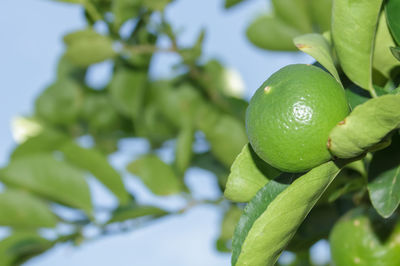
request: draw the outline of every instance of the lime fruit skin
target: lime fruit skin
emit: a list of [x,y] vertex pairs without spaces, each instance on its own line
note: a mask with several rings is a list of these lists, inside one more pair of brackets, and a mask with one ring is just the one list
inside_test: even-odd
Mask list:
[[329,133],[334,126],[348,115],[349,109],[344,90],[340,84],[329,74],[321,69],[312,65],[294,64],[282,68],[269,77],[255,93],[250,101],[246,114],[246,130],[250,143],[257,155],[272,166],[284,172],[304,172],[317,166],[331,159],[331,155],[326,147]]

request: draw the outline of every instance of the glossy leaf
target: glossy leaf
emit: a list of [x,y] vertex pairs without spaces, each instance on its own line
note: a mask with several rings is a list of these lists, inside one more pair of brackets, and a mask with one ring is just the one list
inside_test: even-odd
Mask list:
[[[318,200],[340,170],[338,166],[333,162],[328,162],[313,169],[297,179],[288,187],[276,196],[263,212],[256,218],[243,243],[236,263],[231,263],[236,266],[243,265],[250,265],[254,266],[273,265],[277,260],[280,254],[293,236],[297,229]],[[272,182],[268,182],[267,186]]]
[[[296,29],[302,33],[312,32],[312,24],[311,17],[309,11],[309,1],[305,0],[272,0],[274,12],[279,19],[288,25]],[[275,36],[269,36],[272,38]]]
[[342,68],[348,77],[355,83],[364,89],[368,90],[373,95],[375,95],[372,85],[372,59],[375,34],[382,0],[361,0],[357,1],[337,0],[333,2],[332,31],[333,43]]
[[138,176],[149,189],[155,194],[163,196],[168,195],[179,193],[183,187],[181,182],[174,172],[171,166],[167,164],[155,155],[149,154],[150,155],[145,155],[134,161],[127,166],[127,170],[134,174]]
[[263,49],[283,51],[295,51],[296,48],[292,41],[294,37],[301,35],[303,32],[300,31],[286,24],[278,18],[269,16],[262,16],[254,20],[247,29],[246,33],[247,37],[252,43],[258,47]]
[[36,100],[35,105],[36,112],[39,117],[53,124],[57,125],[61,125],[70,124],[76,121],[82,104],[82,96],[81,89],[78,83],[72,80],[68,79],[63,79],[58,81],[57,81],[47,88],[44,91]]
[[225,197],[236,202],[247,202],[251,200],[261,188],[265,186],[269,181],[279,175],[280,172],[265,162],[257,156],[249,144],[246,144],[243,148],[241,152],[233,162],[224,193]]
[[0,225],[5,226],[10,226],[14,228],[23,228],[30,229],[28,228],[52,227],[56,226],[57,221],[55,216],[44,202],[36,197],[28,193],[23,191],[7,189],[0,194]]
[[386,6],[385,10],[387,18],[387,22],[391,33],[397,44],[400,45],[400,23],[399,19],[400,9],[400,2],[397,0],[388,0]]
[[40,236],[36,232],[22,231],[16,231],[18,232],[13,232],[13,234],[0,241],[0,260],[2,266],[10,266],[19,265],[19,263],[24,261],[29,258],[39,254],[45,251],[53,246],[52,242]]
[[176,147],[176,154],[175,163],[177,168],[180,173],[183,173],[189,166],[192,158],[193,148],[192,149],[194,138],[194,131],[193,124],[192,126],[189,122],[187,126],[186,124],[183,128],[182,127],[179,134],[177,138]]
[[400,47],[390,47],[391,52],[394,57],[399,61],[400,61]]
[[106,36],[101,35],[91,29],[87,29],[68,34],[64,37],[64,41],[67,45],[67,49],[65,55],[70,61],[79,66],[88,66],[92,64],[98,63],[108,59],[110,59],[116,55],[116,53],[113,48],[113,44],[112,40]]
[[382,73],[386,78],[390,78],[390,73],[393,68],[397,66],[400,66],[400,62],[394,58],[391,52],[390,47],[396,46],[389,31],[386,21],[385,12],[382,12],[379,23],[376,35],[376,39],[375,43],[373,61],[373,67]]
[[352,158],[366,152],[381,142],[388,133],[395,129],[400,127],[400,95],[385,95],[378,98],[371,99],[363,104],[356,107],[348,117],[333,128],[329,135],[328,146],[332,154],[340,158]]
[[332,53],[332,49],[329,43],[321,34],[311,33],[294,38],[294,42],[297,48],[302,51],[310,55],[315,59],[333,75],[340,84],[340,78],[335,66]]
[[84,148],[80,146],[73,142],[68,142],[60,148],[64,155],[67,161],[76,166],[84,170],[88,171],[109,189],[119,200],[122,205],[128,202],[130,198],[129,195],[124,186],[121,175],[112,167],[105,156],[97,150]]
[[271,203],[277,196],[279,194],[286,189],[288,185],[278,183],[274,181],[269,181],[264,187],[259,190],[246,207],[243,214],[240,219],[235,229],[234,233],[232,247],[233,245],[232,260],[231,258],[232,265],[237,265],[237,261],[240,255],[242,250],[242,246],[248,235],[252,227],[256,221],[268,207]]
[[374,153],[373,158],[369,166],[369,181],[368,188],[370,197],[372,204],[379,214],[385,218],[387,218],[392,215],[399,205],[400,201],[400,136],[396,133],[392,139],[392,143],[388,148]]
[[79,208],[91,214],[92,206],[89,188],[84,178],[83,173],[65,162],[59,161],[49,154],[35,154],[12,160],[8,166],[0,171],[0,180],[9,186],[20,187],[38,194],[49,199],[74,207]]
[[118,69],[114,75],[111,83],[109,89],[110,94],[113,102],[115,106],[120,112],[128,117],[137,118],[141,109],[143,105],[146,84],[147,80],[147,76],[145,72],[131,70],[129,69]]
[[113,212],[112,216],[108,222],[107,221],[108,224],[116,222],[122,222],[142,217],[153,218],[160,217],[168,214],[168,212],[159,208],[153,206],[137,205],[133,205],[131,206],[121,207],[117,209]]

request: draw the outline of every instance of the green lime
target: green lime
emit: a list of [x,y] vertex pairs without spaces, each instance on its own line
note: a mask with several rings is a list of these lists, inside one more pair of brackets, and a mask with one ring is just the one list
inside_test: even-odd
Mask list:
[[349,111],[344,89],[332,76],[321,69],[311,65],[296,64],[286,66],[275,73],[256,91],[249,104],[246,115],[246,130],[252,147],[261,158],[274,167],[286,172],[303,172],[330,160],[331,156],[327,148],[328,135],[332,128],[346,117]]
[[392,221],[379,218],[375,212],[365,210],[360,207],[349,212],[336,223],[330,234],[329,240],[333,263],[337,266],[395,266],[400,265],[400,224],[391,224]]

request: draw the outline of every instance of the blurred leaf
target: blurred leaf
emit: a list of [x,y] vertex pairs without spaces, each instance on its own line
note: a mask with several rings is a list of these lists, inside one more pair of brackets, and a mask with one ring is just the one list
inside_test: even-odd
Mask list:
[[322,35],[314,33],[303,35],[294,38],[294,43],[298,49],[310,55],[315,59],[333,75],[339,83],[341,83],[340,78],[335,66],[331,48],[329,43]]
[[332,0],[311,0],[310,2],[309,0],[312,22],[313,20],[313,27],[317,27],[317,32],[322,33],[330,30],[331,26],[332,8]]
[[[249,233],[253,226],[256,221],[268,207],[273,200],[283,191],[288,187],[288,185],[279,183],[274,181],[269,181],[264,187],[260,189],[247,205],[235,229],[233,237],[232,246],[232,260],[231,258],[232,265],[236,265],[239,257],[242,251],[242,247]],[[249,265],[255,265],[254,263]]]
[[19,265],[19,263],[24,261],[45,251],[54,245],[48,240],[40,236],[36,232],[22,231],[16,231],[18,232],[13,232],[13,234],[0,241],[0,260],[2,266],[12,266]]
[[374,153],[372,160],[369,167],[369,181],[368,188],[370,197],[372,204],[379,214],[385,218],[389,218],[397,208],[400,202],[400,136],[396,133],[392,139],[392,144],[388,148]]
[[127,166],[127,170],[133,174],[139,177],[143,182],[154,194],[163,196],[168,195],[175,194],[181,192],[183,187],[181,182],[174,172],[171,166],[167,164],[160,159],[156,155],[150,154],[145,155],[134,161]]
[[88,213],[92,212],[92,206],[89,188],[85,180],[82,172],[62,161],[58,161],[52,156],[48,154],[36,154],[25,156],[11,161],[9,165],[0,171],[0,180],[9,186],[20,187],[28,190],[55,201],[74,207],[82,209]]
[[82,96],[81,89],[79,84],[69,79],[63,79],[58,81],[57,81],[50,86],[45,89],[40,96],[36,99],[35,106],[36,112],[38,116],[53,124],[58,125],[64,125],[71,124],[76,121],[82,104]]
[[159,11],[163,11],[169,3],[173,2],[173,0],[142,0],[144,6],[150,9],[150,10]]
[[280,172],[269,165],[257,156],[249,144],[246,144],[243,148],[241,152],[233,162],[224,193],[225,197],[236,202],[247,202],[251,200],[257,192],[259,190],[272,179],[278,176]]
[[293,43],[293,38],[302,34],[302,32],[286,24],[277,18],[269,16],[261,16],[252,22],[246,31],[247,37],[253,44],[263,49],[283,51],[296,51],[296,47]]
[[116,222],[123,222],[128,220],[135,219],[140,217],[155,218],[164,216],[170,213],[168,213],[168,212],[159,208],[153,206],[137,205],[130,205],[132,206],[121,207],[117,209],[113,212],[112,216],[108,222],[107,221],[108,224]]
[[400,61],[400,47],[390,47],[391,52],[394,57],[398,60]]
[[190,84],[186,83],[175,87],[171,84],[167,82],[157,82],[153,83],[152,92],[154,98],[160,109],[163,113],[170,121],[172,123],[179,127],[185,124],[189,121],[195,121],[198,112],[199,106],[203,103],[203,99],[201,95],[197,90],[197,89]]
[[83,82],[85,78],[87,69],[85,67],[81,67],[77,66],[68,60],[68,58],[64,55],[59,59],[57,67],[57,79],[60,80],[65,78],[66,79],[74,79],[78,81]]
[[361,0],[356,2],[345,0],[335,0],[333,5],[332,26],[332,33],[333,41],[337,55],[344,73],[356,84],[368,91],[374,96],[374,90],[372,86],[372,56],[375,36],[382,0]]
[[177,138],[176,149],[176,156],[175,161],[177,168],[180,173],[184,173],[185,170],[189,167],[192,157],[193,149],[192,149],[194,138],[194,130],[193,125],[190,124],[192,123],[188,123],[188,124],[181,128],[180,132]]
[[[251,222],[248,223],[244,232],[239,226],[235,235],[240,233],[242,240],[233,240],[238,242],[233,244],[234,249],[234,254],[232,258],[232,265],[250,265],[254,266],[269,265],[273,265],[277,260],[280,254],[294,235],[298,228],[321,196],[340,170],[334,162],[330,161],[315,168],[297,179],[283,191],[267,199],[263,198],[262,190],[259,191],[256,196],[260,193],[261,200],[254,205],[258,210],[251,217]],[[263,189],[273,185],[276,181],[270,181]]]
[[109,95],[102,93],[96,93],[88,92],[85,96],[83,105],[81,115],[84,120],[88,125],[89,131],[96,134],[108,132],[113,132],[119,129],[122,123],[121,118],[118,113],[116,109],[113,105]]
[[147,78],[147,73],[140,71],[131,70],[126,68],[123,68],[116,71],[110,84],[109,91],[114,104],[117,109],[123,114],[130,118],[135,118],[135,119],[139,116],[141,109],[143,105],[146,86]]
[[126,204],[130,199],[129,195],[125,188],[123,183],[122,178],[118,172],[111,166],[106,157],[95,149],[89,149],[81,147],[73,142],[69,142],[64,145],[60,149],[63,153],[67,160],[72,164],[78,167],[90,172],[113,193],[119,200],[121,204]]
[[389,31],[386,21],[385,12],[382,12],[380,18],[375,39],[375,43],[373,59],[373,67],[382,73],[386,78],[390,78],[390,73],[393,68],[397,66],[400,66],[400,62],[394,58],[389,48],[395,46],[395,44]]
[[64,41],[67,46],[67,49],[65,54],[66,58],[75,64],[79,66],[88,66],[92,64],[98,63],[108,59],[110,59],[116,55],[116,53],[113,48],[113,44],[112,40],[106,36],[101,35],[91,29],[87,29],[85,30],[77,31],[64,36]]
[[41,200],[26,192],[16,190],[8,189],[0,193],[0,225],[5,226],[10,226],[14,228],[33,228],[31,229],[42,227],[55,227],[57,223],[56,217],[45,203]]
[[247,0],[225,0],[224,7],[227,9],[231,8]]
[[340,158],[353,158],[375,148],[374,145],[379,145],[392,130],[400,127],[400,95],[388,95],[390,94],[371,99],[363,104],[356,107],[345,119],[343,123],[340,123],[333,128],[330,133],[328,143],[328,147],[332,154]]
[[216,241],[216,246],[218,251],[223,252],[231,252],[232,246],[232,242],[231,244],[233,234],[236,226],[243,212],[243,210],[234,205],[232,205],[229,210],[225,212],[221,225],[220,234],[217,240]]
[[54,151],[64,143],[70,139],[63,134],[55,130],[50,129],[46,128],[38,135],[30,138],[15,148],[11,155],[11,161],[21,157],[47,152],[50,153]]
[[211,146],[211,150],[215,157],[222,162],[225,166],[230,167],[233,162],[244,146],[248,141],[243,123],[231,116],[220,113],[216,108],[204,103],[198,111],[197,126],[205,135]]
[[123,23],[130,19],[137,17],[140,11],[141,4],[142,0],[116,0],[111,3],[112,7],[112,11],[114,22],[114,26],[116,30],[120,28]]
[[[272,0],[273,5],[276,16],[282,21],[289,26],[294,28],[298,30],[300,34],[312,32],[312,26],[311,17],[309,13],[309,3],[314,1],[302,0]],[[274,36],[269,36],[270,38],[274,38]]]
[[399,17],[398,17],[400,13],[400,2],[397,0],[388,0],[386,6],[385,11],[387,18],[387,23],[389,27],[391,33],[394,39],[399,46],[400,44],[400,24]]
[[215,174],[218,179],[218,182],[221,188],[224,189],[226,184],[229,173],[228,168],[224,166],[221,162],[216,159],[214,155],[209,152],[203,152],[205,153],[194,154],[192,162],[192,166],[199,167],[203,169],[207,170]]
[[206,30],[202,29],[199,34],[196,41],[192,47],[188,48],[184,48],[179,50],[179,54],[180,54],[185,64],[189,64],[190,65],[195,64],[197,60],[198,60],[202,53],[202,47],[203,41],[205,37],[205,31]]

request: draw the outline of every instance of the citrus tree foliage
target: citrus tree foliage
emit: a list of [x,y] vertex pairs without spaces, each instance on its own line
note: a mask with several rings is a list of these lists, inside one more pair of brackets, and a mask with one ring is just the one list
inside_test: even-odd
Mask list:
[[[19,264],[61,243],[78,244],[88,239],[84,232],[87,227],[96,228],[99,236],[122,232],[167,215],[178,215],[196,204],[217,204],[224,214],[215,248],[222,252],[232,252],[232,265],[280,265],[279,256],[285,250],[295,253],[295,260],[289,265],[310,265],[309,248],[320,239],[330,239],[333,262],[337,265],[400,265],[398,207],[400,200],[400,102],[399,87],[400,45],[399,0],[363,0],[272,0],[271,12],[256,18],[248,26],[247,37],[255,45],[263,49],[285,51],[303,51],[316,59],[316,65],[331,74],[344,89],[352,112],[330,132],[327,147],[332,155],[330,160],[304,173],[283,173],[260,159],[248,143],[244,122],[247,102],[236,95],[227,78],[227,69],[217,60],[202,61],[202,44],[207,32],[202,30],[189,46],[180,45],[178,33],[165,17],[164,12],[172,0],[59,0],[82,7],[88,26],[64,35],[65,51],[59,60],[54,81],[35,99],[35,109],[31,116],[16,121],[27,130],[10,156],[9,163],[0,170],[0,225],[10,228],[10,234],[0,241],[0,260],[4,266]],[[225,197],[212,201],[197,202],[193,199],[184,179],[186,171],[193,166],[213,173]],[[141,180],[151,193],[160,197],[179,195],[187,199],[187,206],[177,213],[137,202],[134,193],[125,186],[126,172]],[[109,161],[109,155],[120,153],[120,140],[143,138],[150,144],[147,152],[133,158],[125,167],[125,171],[117,170]],[[155,79],[149,75],[155,53],[173,53],[181,58],[173,69],[175,74],[166,79]],[[112,64],[112,79],[102,88],[91,88],[86,75],[92,66],[101,62]],[[108,209],[93,203],[89,181],[95,177],[115,198],[118,206]],[[173,160],[169,163],[159,158],[159,150],[172,143],[174,152]],[[240,7],[241,0],[225,0],[226,9]],[[52,238],[40,234],[43,228],[54,232]],[[68,226],[69,233],[58,231],[59,226]],[[159,47],[159,39],[167,40],[168,46]],[[97,30],[97,24],[105,27],[101,32]],[[64,215],[65,209],[75,215]]]
[[[288,173],[274,174],[265,170],[272,167],[260,159],[248,143],[233,163],[224,196],[236,202],[248,202],[234,232],[233,241],[232,265],[250,265],[255,266],[280,264],[278,259],[284,250],[293,252],[297,255],[290,265],[310,265],[309,248],[320,239],[329,239],[333,264],[338,266],[357,265],[400,265],[399,245],[400,161],[399,147],[400,135],[400,82],[399,39],[400,21],[398,16],[400,1],[363,0],[357,1],[338,0],[330,1],[312,1],[283,0],[272,1],[274,13],[257,18],[249,27],[247,33],[250,40],[259,47],[271,50],[292,50],[296,47],[314,58],[317,65],[329,73],[343,86],[351,111],[349,115],[332,128],[326,141],[326,148],[331,154],[331,160],[303,173],[292,174]],[[268,93],[270,88],[261,86]],[[322,22],[329,17],[329,23]]]

